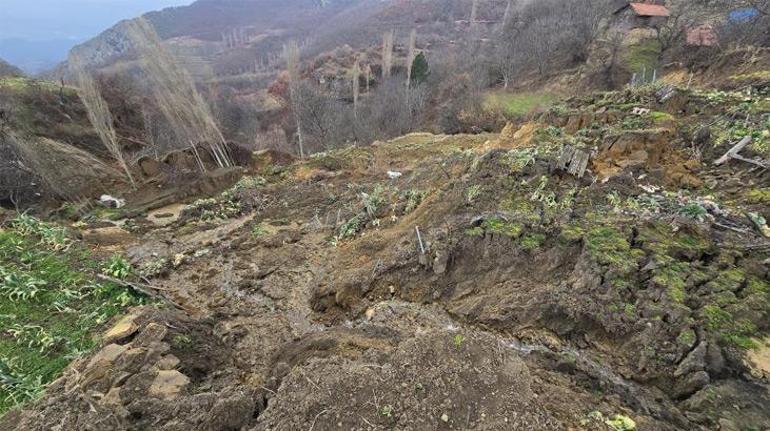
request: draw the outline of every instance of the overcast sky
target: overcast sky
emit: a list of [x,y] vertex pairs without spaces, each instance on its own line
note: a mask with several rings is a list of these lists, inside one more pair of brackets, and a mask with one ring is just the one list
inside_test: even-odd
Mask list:
[[173,6],[188,5],[194,0],[0,0],[0,57],[23,68],[27,72],[34,73],[50,67],[63,60],[71,47],[97,35],[122,19],[135,17],[147,12]]

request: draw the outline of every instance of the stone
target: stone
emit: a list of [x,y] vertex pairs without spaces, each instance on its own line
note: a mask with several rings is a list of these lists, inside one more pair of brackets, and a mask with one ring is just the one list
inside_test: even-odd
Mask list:
[[180,360],[174,355],[170,354],[164,356],[156,363],[156,367],[161,370],[172,370],[176,368],[180,364]]
[[178,398],[181,393],[190,383],[190,379],[179,371],[173,370],[160,370],[149,389],[149,395],[166,400],[172,400]]
[[109,344],[104,347],[96,354],[92,357],[87,366],[86,370],[90,369],[96,366],[101,363],[109,365],[113,363],[121,354],[128,350],[128,346],[120,345],[112,343],[114,344]]
[[161,163],[154,159],[149,157],[144,157],[137,161],[142,173],[145,177],[155,177],[161,174],[162,170]]
[[708,373],[704,371],[699,371],[689,375],[678,382],[675,387],[675,394],[677,398],[685,398],[695,393],[703,388],[710,383],[710,377]]
[[706,367],[707,371],[711,374],[718,375],[724,370],[726,362],[721,349],[717,343],[709,343],[707,350],[706,357]]
[[123,340],[134,334],[139,328],[135,321],[138,316],[134,314],[129,314],[120,319],[114,326],[105,333],[104,337],[106,342],[110,343]]
[[706,341],[702,341],[683,359],[674,372],[674,377],[680,377],[693,372],[705,370],[706,366],[706,355],[708,348],[708,344]]
[[450,256],[448,250],[438,250],[434,259],[433,264],[433,270],[435,274],[444,274],[447,268]]
[[720,418],[718,422],[720,431],[739,431],[740,429],[734,422],[728,419],[724,418]]
[[164,326],[154,322],[151,322],[136,336],[133,345],[137,347],[147,347],[153,343],[162,341],[168,333],[168,329]]

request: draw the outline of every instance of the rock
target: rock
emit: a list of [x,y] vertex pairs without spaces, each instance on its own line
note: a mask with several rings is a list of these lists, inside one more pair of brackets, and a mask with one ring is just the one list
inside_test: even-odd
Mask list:
[[766,378],[770,377],[770,338],[759,343],[760,347],[750,350],[747,352],[745,360],[746,365],[749,370],[751,375],[757,378]]
[[180,394],[190,383],[190,379],[179,371],[173,370],[160,370],[149,389],[149,395],[166,400],[172,400],[177,398]]
[[674,373],[674,377],[680,377],[693,372],[705,370],[706,366],[706,356],[708,347],[708,343],[706,341],[702,341],[685,357],[676,369]]
[[168,330],[165,326],[152,322],[147,325],[136,337],[133,344],[136,347],[146,347],[153,343],[162,341],[168,332]]
[[720,418],[718,422],[720,431],[739,431],[740,429],[735,423],[728,419],[722,418]]
[[449,417],[446,413],[442,414],[441,419],[444,423],[448,422],[450,418]]
[[448,264],[450,255],[448,250],[437,250],[436,255],[433,262],[433,270],[435,274],[445,274]]
[[705,357],[706,363],[706,370],[711,374],[715,375],[719,375],[723,370],[725,366],[725,360],[720,347],[714,342],[708,344],[707,352]]
[[86,370],[90,369],[96,366],[101,363],[109,365],[113,363],[121,354],[128,350],[128,346],[120,345],[114,343],[105,346],[95,355],[91,359],[86,367]]
[[129,314],[120,319],[111,329],[106,332],[104,337],[106,342],[110,343],[123,340],[134,334],[138,329],[138,325],[134,322],[138,316],[135,314]]
[[170,354],[164,356],[156,363],[156,367],[160,370],[173,370],[179,365],[180,361],[175,355]]
[[695,393],[703,388],[710,383],[710,378],[708,373],[704,371],[699,371],[689,375],[677,383],[674,390],[676,398],[685,398]]
[[143,157],[137,162],[141,170],[143,175],[150,178],[155,177],[161,174],[161,164],[156,160],[149,157]]
[[699,146],[702,146],[708,143],[711,137],[711,129],[707,126],[703,126],[696,132],[693,138],[694,143]]
[[112,387],[108,392],[102,399],[101,402],[103,405],[110,406],[122,406],[122,401],[120,395],[120,388],[116,387]]

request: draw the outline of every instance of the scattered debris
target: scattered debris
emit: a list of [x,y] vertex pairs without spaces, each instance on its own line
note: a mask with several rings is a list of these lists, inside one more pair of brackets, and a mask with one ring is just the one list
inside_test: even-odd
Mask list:
[[635,107],[632,110],[632,114],[640,116],[646,115],[650,114],[651,110],[647,108]]
[[387,174],[390,179],[396,179],[400,178],[403,174],[401,172],[395,171],[387,171]]
[[770,227],[768,227],[766,219],[760,214],[751,212],[747,214],[748,217],[757,228],[761,232],[764,237],[770,238]]
[[119,199],[109,195],[104,194],[100,196],[99,202],[103,205],[110,208],[120,208],[125,207],[126,203],[124,199]]
[[719,166],[733,159],[756,165],[765,169],[770,168],[770,164],[760,160],[751,159],[744,157],[739,154],[746,146],[752,142],[752,136],[748,135],[732,147],[720,158],[713,162],[714,165]]
[[570,174],[579,178],[583,178],[589,162],[592,156],[592,152],[577,148],[570,145],[566,145],[557,161],[557,169],[565,170]]

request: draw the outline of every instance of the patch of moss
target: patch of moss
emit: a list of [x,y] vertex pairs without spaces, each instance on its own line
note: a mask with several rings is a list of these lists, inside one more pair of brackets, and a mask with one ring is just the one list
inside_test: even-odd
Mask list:
[[730,291],[734,292],[740,289],[746,279],[745,274],[742,269],[737,268],[733,268],[728,270],[720,271],[715,278],[707,283],[706,287],[713,292]]
[[721,330],[733,320],[733,316],[730,313],[715,305],[706,305],[702,311],[706,321],[706,327],[711,330],[717,331]]
[[747,288],[750,294],[766,294],[770,292],[770,284],[756,277],[750,277],[748,281]]
[[465,230],[465,234],[469,236],[476,237],[482,237],[484,234],[484,230],[482,227],[478,226],[476,227],[470,228]]
[[633,249],[626,239],[626,235],[614,228],[607,226],[601,226],[590,229],[585,237],[585,242],[587,250],[598,263],[603,265],[607,265],[619,270],[623,273],[627,273],[638,267],[638,261],[643,255],[643,251],[638,249]]
[[562,228],[561,233],[560,231],[559,239],[567,243],[572,243],[577,242],[582,240],[585,234],[585,230],[580,226],[576,224],[568,224]]
[[503,210],[511,214],[512,218],[521,223],[530,225],[540,223],[541,219],[541,215],[532,201],[525,197],[514,193],[512,193],[501,202],[500,207]]
[[530,233],[521,238],[520,243],[521,247],[525,250],[531,251],[541,247],[545,241],[547,237],[543,234],[537,233]]
[[694,330],[688,328],[680,332],[680,333],[677,337],[677,342],[682,345],[687,346],[692,346],[695,342],[697,338]]
[[523,226],[517,223],[509,222],[500,218],[492,218],[484,221],[482,225],[485,231],[494,234],[501,235],[513,238],[518,238],[521,234],[523,230]]
[[761,189],[754,189],[750,190],[745,193],[745,197],[747,202],[753,204],[770,204],[770,188],[763,188]]
[[625,304],[624,305],[624,313],[627,317],[632,318],[634,318],[636,314],[636,309],[634,304],[627,303]]
[[640,43],[630,46],[625,56],[624,61],[630,71],[637,74],[638,78],[642,78],[641,74],[646,70],[646,79],[651,79],[654,70],[657,64],[661,51],[661,45],[656,39],[646,39]]
[[645,225],[639,229],[638,239],[644,249],[649,251],[658,256],[682,255],[687,256],[690,260],[698,257],[708,250],[712,246],[709,240],[697,234],[681,231],[675,233],[669,225],[662,223],[651,223]]
[[652,281],[656,284],[666,288],[671,299],[678,303],[683,303],[686,295],[686,281],[689,275],[690,269],[690,264],[683,262],[672,262],[672,263],[656,271]]
[[661,123],[673,121],[675,120],[675,117],[665,112],[657,111],[652,111],[654,112],[650,112],[649,117],[656,123]]

